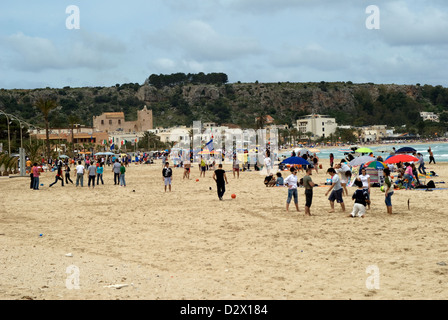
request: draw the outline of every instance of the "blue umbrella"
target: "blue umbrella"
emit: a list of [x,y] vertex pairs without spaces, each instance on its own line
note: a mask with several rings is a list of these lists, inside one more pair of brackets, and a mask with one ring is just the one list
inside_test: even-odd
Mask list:
[[301,157],[293,156],[295,157],[290,157],[286,159],[281,162],[283,164],[289,164],[306,165],[310,165],[310,163],[306,160]]
[[416,152],[416,149],[409,147],[403,147],[399,149],[395,152],[396,154],[403,153],[411,153]]

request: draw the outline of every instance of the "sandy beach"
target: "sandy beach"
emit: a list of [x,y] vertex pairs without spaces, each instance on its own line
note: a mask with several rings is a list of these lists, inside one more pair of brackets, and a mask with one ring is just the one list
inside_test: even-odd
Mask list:
[[[322,186],[315,188],[311,217],[304,216],[304,189],[299,189],[299,213],[292,204],[289,212],[285,211],[287,188],[266,188],[263,182],[264,176],[257,172],[241,172],[239,180],[227,171],[229,183],[223,201],[219,201],[211,170],[201,179],[196,164],[192,169],[191,180],[182,180],[183,168],[174,168],[173,192],[164,192],[160,163],[149,165],[131,165],[126,172],[127,188],[114,186],[112,168],[106,167],[104,176],[105,184],[89,190],[85,176],[83,189],[72,185],[47,187],[54,181],[54,172],[41,175],[41,191],[29,190],[29,178],[0,178],[1,205],[0,210],[0,280],[0,299],[54,299],[58,300],[105,299],[242,299],[288,300],[293,299],[447,299],[448,249],[448,224],[447,211],[448,189],[396,191],[392,199],[394,215],[387,215],[383,193],[377,188],[372,188],[372,207],[364,219],[346,217],[354,206],[350,196],[356,188],[349,188],[349,197],[344,197],[347,209],[344,214],[337,203],[335,213],[328,213],[330,207],[325,193],[328,187],[323,185],[327,177],[328,159],[322,159],[323,169],[313,173],[312,180]],[[427,171],[436,171],[435,182],[448,182],[448,162],[434,165],[427,164]],[[377,270],[374,287],[370,286],[373,274],[370,270]],[[436,184],[438,188],[445,188],[445,184]],[[225,170],[231,170],[231,165],[225,165]]]

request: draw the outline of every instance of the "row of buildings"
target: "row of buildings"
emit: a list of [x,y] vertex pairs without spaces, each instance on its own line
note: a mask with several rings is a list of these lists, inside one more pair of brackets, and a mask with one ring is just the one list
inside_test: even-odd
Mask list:
[[[143,136],[145,132],[151,132],[158,136],[162,142],[174,142],[186,139],[191,135],[192,127],[183,126],[171,128],[154,128],[152,110],[144,106],[142,110],[137,111],[137,121],[126,121],[125,116],[123,112],[109,112],[93,117],[93,127],[88,127],[76,125],[73,131],[69,128],[50,129],[50,139],[57,141],[61,144],[65,142],[77,144],[92,143],[96,145],[104,145],[104,149],[108,146],[114,144],[116,148],[128,142],[138,142]],[[352,129],[360,142],[372,142],[382,140],[389,138],[400,138],[394,134],[393,129],[383,125],[355,128],[347,126],[338,126],[336,119],[326,115],[312,114],[298,118],[294,127],[300,134],[300,136],[313,140],[330,137],[335,134],[338,127],[341,128]],[[285,125],[276,125],[273,116],[267,115],[265,121],[266,129],[273,130],[292,129]],[[214,123],[209,122],[201,124],[203,129],[211,129],[230,132],[237,129],[226,126],[218,126]],[[420,114],[424,120],[438,121],[437,116],[431,113],[424,112]],[[44,130],[35,129],[32,133],[39,139],[46,139]]]

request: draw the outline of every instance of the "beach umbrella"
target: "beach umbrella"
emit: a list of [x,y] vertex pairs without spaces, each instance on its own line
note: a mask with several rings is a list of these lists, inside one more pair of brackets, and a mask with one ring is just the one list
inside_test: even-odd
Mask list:
[[375,159],[374,157],[366,156],[359,156],[361,157],[356,157],[356,158],[350,161],[349,165],[353,167],[354,166],[359,166],[364,164],[368,162],[374,161]]
[[388,158],[384,161],[384,163],[389,164],[393,164],[401,162],[418,162],[419,160],[419,159],[413,156],[404,154],[398,154],[400,155],[395,155]]
[[372,162],[365,163],[364,166],[366,168],[370,168],[379,169],[377,170],[383,169],[387,167],[385,163],[378,161],[370,161]]
[[70,158],[66,155],[60,155],[59,158]]
[[395,152],[397,154],[412,153],[416,152],[416,149],[409,147],[403,147],[399,149]]
[[309,149],[303,148],[298,148],[294,149],[294,152],[297,154],[302,154],[302,155],[308,152],[310,152]]
[[355,152],[360,153],[371,153],[372,151],[371,149],[364,147],[360,148],[359,148],[355,150]]
[[290,157],[286,159],[285,159],[280,163],[285,164],[290,164],[305,165],[309,165],[310,163],[306,160],[301,157],[294,156],[296,157]]

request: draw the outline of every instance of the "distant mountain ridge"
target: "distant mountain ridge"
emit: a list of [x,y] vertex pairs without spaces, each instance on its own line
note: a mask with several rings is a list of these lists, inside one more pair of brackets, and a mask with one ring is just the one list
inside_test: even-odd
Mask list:
[[289,82],[267,83],[235,83],[199,84],[190,83],[157,87],[146,82],[142,85],[131,83],[107,87],[62,88],[57,90],[51,88],[27,90],[20,89],[0,90],[0,108],[8,113],[14,114],[36,125],[42,122],[39,114],[32,102],[42,93],[49,95],[59,102],[60,107],[50,114],[51,127],[68,127],[68,116],[75,113],[84,125],[92,125],[92,118],[104,112],[124,112],[127,120],[135,120],[137,111],[145,105],[153,110],[154,126],[191,125],[194,120],[209,121],[219,123],[231,123],[244,127],[255,127],[255,117],[262,115],[271,115],[278,124],[295,124],[297,117],[312,113],[327,114],[336,118],[338,124],[362,125],[383,124],[392,126],[415,125],[421,120],[419,112],[426,111],[440,113],[448,110],[448,89],[441,86],[419,85],[406,85],[341,82],[323,82],[295,83]]

